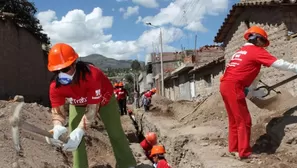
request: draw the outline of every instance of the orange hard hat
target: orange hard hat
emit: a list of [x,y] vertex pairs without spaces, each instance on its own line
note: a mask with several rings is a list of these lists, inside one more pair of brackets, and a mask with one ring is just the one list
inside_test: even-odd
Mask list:
[[151,91],[151,92],[156,93],[157,89],[156,88],[152,88]]
[[75,51],[70,45],[63,43],[56,43],[50,50],[48,56],[48,70],[52,72],[53,71],[55,71],[60,70],[69,66],[78,59],[78,55]]
[[129,108],[128,113],[131,114],[132,112],[131,108],[130,110]]
[[123,85],[123,83],[121,81],[118,86],[122,87]]
[[150,157],[151,157],[158,154],[165,154],[166,153],[165,149],[163,145],[154,145],[151,151]]
[[257,26],[253,26],[249,28],[244,34],[244,38],[247,40],[248,40],[250,35],[253,34],[257,34],[263,37],[267,41],[264,47],[270,46],[269,45],[270,43],[268,39],[268,36],[265,30]]
[[156,133],[152,132],[148,132],[145,137],[146,140],[148,140],[146,141],[152,145],[155,145],[157,142],[157,137]]
[[114,87],[118,87],[120,85],[118,83],[114,83]]

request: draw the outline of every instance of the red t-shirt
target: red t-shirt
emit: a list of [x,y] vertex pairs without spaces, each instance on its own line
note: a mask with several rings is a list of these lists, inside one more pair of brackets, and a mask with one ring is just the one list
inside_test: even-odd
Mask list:
[[127,95],[127,93],[126,89],[122,88],[118,88],[120,89],[117,89],[116,94],[117,94],[117,98],[118,100],[123,99],[125,99]]
[[114,94],[117,95],[117,92],[118,88],[114,88]]
[[146,139],[145,139],[141,142],[140,143],[141,148],[142,147],[144,151],[149,152],[152,148],[152,146],[148,143]]
[[83,106],[89,104],[96,104],[101,103],[101,106],[107,105],[113,93],[113,87],[111,83],[105,74],[98,68],[94,66],[90,65],[89,66],[91,73],[86,75],[86,81],[82,80],[80,81],[79,85],[75,84],[76,85],[69,84],[71,85],[61,85],[60,87],[56,88],[56,83],[54,80],[50,85],[50,91],[49,89],[50,99],[52,107],[57,107],[65,104],[65,100],[67,99],[72,105]]
[[151,91],[146,92],[144,95],[146,98],[151,98],[153,94]]
[[225,71],[222,81],[230,81],[239,82],[242,86],[246,87],[250,86],[260,71],[262,65],[269,67],[277,60],[277,58],[273,56],[263,48],[262,47],[258,47],[250,43],[247,43],[239,50],[233,55]]
[[158,161],[157,166],[157,168],[171,168],[167,161],[165,159],[161,159],[163,160]]

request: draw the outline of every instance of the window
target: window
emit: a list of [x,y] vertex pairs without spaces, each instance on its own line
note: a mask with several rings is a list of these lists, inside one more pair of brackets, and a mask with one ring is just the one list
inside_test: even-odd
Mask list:
[[205,86],[208,87],[212,86],[212,83],[211,74],[207,74],[209,75],[204,75],[203,80],[204,78],[205,84]]

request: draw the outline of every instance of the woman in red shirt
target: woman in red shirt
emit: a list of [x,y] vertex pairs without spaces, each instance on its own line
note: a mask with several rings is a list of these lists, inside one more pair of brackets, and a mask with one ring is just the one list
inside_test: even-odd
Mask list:
[[48,59],[48,70],[54,73],[53,77],[50,84],[49,94],[52,107],[53,135],[53,139],[49,140],[55,145],[61,145],[61,142],[58,141],[59,136],[67,132],[67,128],[64,126],[66,118],[66,111],[64,108],[65,100],[69,101],[70,105],[69,114],[69,123],[70,133],[68,142],[62,145],[64,150],[73,152],[73,167],[78,168],[88,168],[87,158],[83,136],[94,120],[98,111],[105,126],[111,142],[118,167],[123,168],[127,168],[136,166],[136,162],[132,152],[129,147],[129,143],[122,128],[116,100],[113,93],[114,91],[112,84],[102,71],[98,68],[89,63],[77,61],[78,55],[71,46],[63,43],[58,43],[53,46],[49,52]]
[[277,59],[263,48],[270,45],[267,34],[261,27],[253,26],[245,32],[244,37],[248,42],[234,54],[228,64],[220,83],[220,91],[228,114],[229,126],[229,152],[234,153],[238,153],[241,159],[253,158],[257,156],[252,154],[252,150],[250,146],[251,122],[251,117],[246,104],[244,89],[250,86],[259,73],[262,65],[267,67],[271,66],[283,70],[291,71],[297,73],[297,65],[288,62],[281,59]]

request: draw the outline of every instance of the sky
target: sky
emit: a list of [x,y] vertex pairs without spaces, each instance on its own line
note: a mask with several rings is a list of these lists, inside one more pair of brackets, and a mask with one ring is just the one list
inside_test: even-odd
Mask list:
[[[110,58],[121,59],[136,59],[144,61],[146,56],[152,52],[160,52],[160,30],[162,33],[163,52],[180,51],[182,47],[186,49],[194,49],[195,45],[195,37],[197,34],[197,48],[206,45],[210,45],[214,44],[213,40],[233,4],[240,0],[53,0],[49,1],[39,0],[31,0],[38,9],[36,16],[40,21],[45,33],[49,36],[52,44],[63,42],[72,45],[77,53],[82,57],[92,54],[100,54]],[[151,26],[146,24],[151,22]]]

